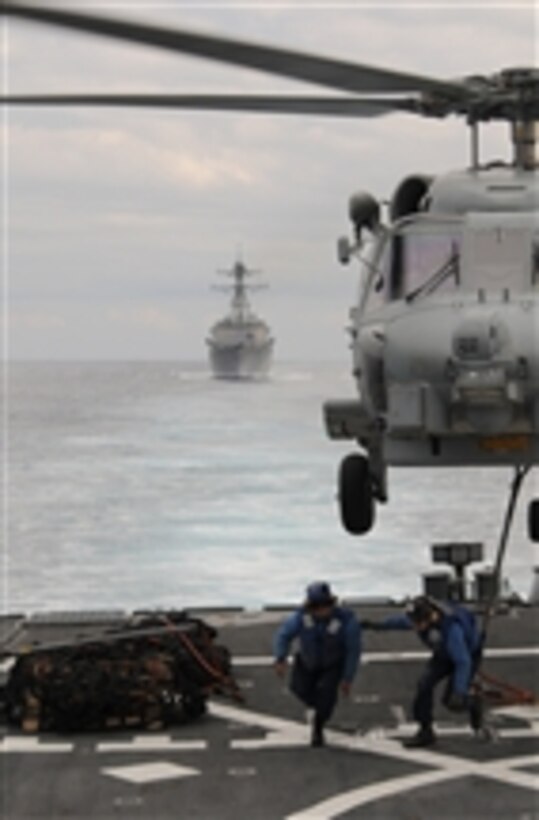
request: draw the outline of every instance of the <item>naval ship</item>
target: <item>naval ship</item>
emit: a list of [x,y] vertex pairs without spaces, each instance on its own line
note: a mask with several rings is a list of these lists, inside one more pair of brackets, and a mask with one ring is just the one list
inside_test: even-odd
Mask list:
[[233,282],[231,286],[218,287],[232,292],[229,314],[212,326],[207,342],[211,366],[214,376],[219,379],[259,379],[267,377],[271,364],[274,343],[269,326],[252,312],[247,295],[248,290],[259,289],[262,285],[253,286],[247,283],[246,279],[257,272],[249,269],[239,259],[230,270],[221,273],[232,278]]

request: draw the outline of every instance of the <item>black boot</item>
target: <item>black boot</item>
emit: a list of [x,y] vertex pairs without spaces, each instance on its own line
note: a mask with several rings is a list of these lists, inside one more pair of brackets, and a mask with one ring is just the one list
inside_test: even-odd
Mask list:
[[417,733],[412,737],[405,740],[403,744],[406,748],[426,748],[436,744],[436,736],[431,727],[420,727]]
[[469,707],[469,716],[470,726],[474,732],[478,733],[484,728],[484,707],[483,700],[477,695],[475,695],[470,698]]
[[323,747],[325,744],[323,729],[323,724],[317,716],[315,716],[312,733],[311,742],[311,746],[317,748]]

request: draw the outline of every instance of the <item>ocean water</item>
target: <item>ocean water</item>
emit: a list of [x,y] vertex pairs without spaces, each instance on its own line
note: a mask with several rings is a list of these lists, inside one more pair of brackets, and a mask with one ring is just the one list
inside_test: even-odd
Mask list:
[[[5,449],[5,510],[2,574],[3,611],[151,606],[236,605],[257,608],[267,603],[298,601],[308,580],[327,577],[340,595],[402,595],[419,592],[421,573],[430,570],[429,545],[437,540],[483,540],[491,562],[498,536],[510,478],[509,470],[450,470],[400,469],[390,473],[390,503],[380,510],[374,531],[362,539],[352,538],[341,530],[335,498],[337,466],[351,446],[327,441],[322,427],[321,404],[327,397],[353,397],[353,385],[345,365],[318,364],[279,365],[269,381],[261,383],[226,383],[211,379],[204,364],[162,363],[14,363],[8,367],[8,434]],[[538,484],[532,476],[517,513],[506,566],[512,587],[526,595],[536,554],[525,533],[525,502]]]

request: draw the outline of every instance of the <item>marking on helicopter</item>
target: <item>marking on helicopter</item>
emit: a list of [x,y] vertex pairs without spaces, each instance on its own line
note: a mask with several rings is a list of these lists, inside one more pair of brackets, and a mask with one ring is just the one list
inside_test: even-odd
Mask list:
[[154,762],[150,763],[138,764],[124,766],[103,768],[101,772],[105,775],[129,782],[135,784],[144,784],[160,782],[165,780],[180,779],[201,775],[200,770],[194,768],[166,762]]

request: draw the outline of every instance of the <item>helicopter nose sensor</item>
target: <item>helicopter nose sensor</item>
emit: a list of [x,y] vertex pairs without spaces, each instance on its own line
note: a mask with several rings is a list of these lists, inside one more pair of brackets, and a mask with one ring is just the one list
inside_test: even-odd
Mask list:
[[527,392],[526,388],[529,374],[526,360],[521,357],[517,360],[510,352],[508,344],[504,343],[508,335],[507,328],[494,316],[468,318],[460,323],[453,333],[452,344],[454,358],[449,369],[448,375],[452,381],[452,402],[455,409],[459,408],[473,428],[491,432],[504,430],[524,408]]
[[456,329],[453,335],[452,344],[454,356],[461,361],[489,361],[500,351],[502,344],[501,335],[501,329],[498,322],[492,317],[488,318],[470,318],[463,321]]

